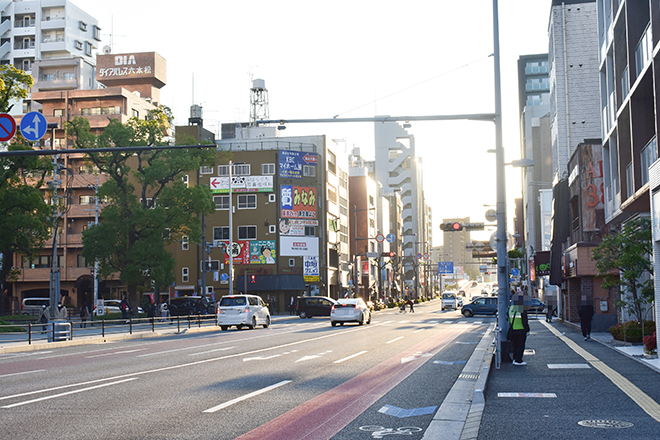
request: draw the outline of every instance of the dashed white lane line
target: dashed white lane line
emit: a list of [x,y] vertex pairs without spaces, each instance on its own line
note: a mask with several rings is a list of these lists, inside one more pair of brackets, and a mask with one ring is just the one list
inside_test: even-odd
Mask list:
[[4,377],[15,376],[17,375],[30,374],[44,371],[46,370],[33,370],[31,371],[27,371],[23,372],[13,373],[8,374],[0,375],[0,378]]
[[202,355],[215,352],[229,350],[237,347],[233,346],[231,347],[226,347],[210,350],[201,352],[193,353],[189,354],[189,356],[193,356]]
[[405,337],[401,336],[386,342],[388,344],[395,342],[404,338]]
[[63,393],[58,394],[21,402],[16,403],[4,406],[1,408],[11,408],[15,407],[47,400],[65,396],[95,389],[114,385],[138,379],[134,377],[112,382],[98,385],[86,388],[70,391]]
[[213,413],[217,411],[228,407],[232,405],[267,392],[292,382],[291,380],[285,380],[275,384],[261,389],[221,404],[203,411],[205,413]]
[[335,361],[332,363],[338,364],[351,359],[359,356],[363,354],[367,353],[367,351],[362,351],[357,353],[356,353],[347,357]]

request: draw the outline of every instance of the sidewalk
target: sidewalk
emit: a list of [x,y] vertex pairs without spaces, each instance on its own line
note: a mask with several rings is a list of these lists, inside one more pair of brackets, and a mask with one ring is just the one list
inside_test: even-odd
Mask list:
[[531,333],[528,337],[524,359],[526,366],[517,366],[504,362],[499,370],[491,368],[485,398],[485,404],[478,435],[472,438],[485,439],[578,438],[582,439],[623,438],[647,439],[657,438],[660,427],[660,367],[657,360],[642,359],[642,346],[616,346],[611,344],[611,337],[607,334],[596,334],[587,342],[574,326],[556,321],[550,324],[542,320],[530,320]]

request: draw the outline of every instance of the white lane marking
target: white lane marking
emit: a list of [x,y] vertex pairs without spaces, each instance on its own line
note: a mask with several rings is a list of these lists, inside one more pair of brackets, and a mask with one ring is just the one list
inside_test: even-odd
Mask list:
[[401,336],[386,342],[388,344],[392,343],[399,340],[403,339],[403,336]]
[[97,355],[87,356],[85,357],[88,358],[92,358],[110,356],[121,354],[133,353],[134,352],[145,350],[147,348],[139,348],[141,349],[128,350],[106,353]]
[[589,364],[581,364],[577,363],[579,364],[547,364],[548,368],[551,369],[589,369],[591,368]]
[[[258,353],[269,351],[316,341],[366,329],[367,327],[362,326],[336,333],[331,333],[313,338],[288,343],[276,346],[252,350],[246,352],[227,355],[219,357],[199,360],[197,361],[146,370],[100,379],[74,384],[65,385],[46,389],[37,390],[9,396],[0,397],[0,400],[4,400],[19,397],[67,388],[95,383],[132,377],[189,367],[248,355]],[[372,328],[381,324],[375,324]]]
[[502,392],[498,393],[498,397],[515,398],[555,398],[558,396],[554,393],[510,393]]
[[47,396],[31,400],[16,403],[4,406],[1,408],[11,408],[24,405],[38,402],[55,398],[62,397],[67,395],[76,394],[81,392],[88,391],[99,388],[118,384],[138,379],[136,378],[128,378],[121,380],[117,381],[98,385],[86,388],[66,392],[50,396]]
[[444,321],[443,324],[450,324],[456,322],[453,320],[446,320],[448,321]]
[[401,364],[404,364],[415,360],[421,357],[426,357],[433,356],[429,353],[426,353],[416,352],[410,356],[401,358]]
[[0,377],[5,377],[14,376],[18,375],[35,373],[44,371],[46,371],[42,369],[40,370],[35,370],[22,372],[0,375]]
[[416,333],[426,330],[426,328],[422,328],[420,329],[419,329],[413,332],[414,333]]
[[295,361],[296,362],[306,361],[309,360],[318,358],[324,355],[332,352],[332,350],[327,350],[329,351],[322,352],[315,355],[312,355],[304,356],[301,358]]
[[226,347],[210,350],[202,352],[194,353],[189,354],[189,356],[193,356],[206,354],[219,351],[226,351],[237,347],[233,346],[231,347]]
[[279,357],[283,354],[274,354],[276,355],[266,356],[257,357],[245,358],[244,357],[243,362],[251,361],[256,360],[267,360],[272,359],[278,357]]
[[367,353],[367,351],[363,351],[359,352],[339,360],[333,362],[333,363],[338,364],[356,357],[361,355]]
[[410,321],[408,320],[403,320],[401,321],[398,322],[402,324],[404,323],[408,323]]
[[203,411],[205,413],[213,413],[224,408],[226,408],[232,405],[264,393],[272,390],[292,382],[291,380],[285,380],[272,385],[267,387],[245,395],[208,409]]

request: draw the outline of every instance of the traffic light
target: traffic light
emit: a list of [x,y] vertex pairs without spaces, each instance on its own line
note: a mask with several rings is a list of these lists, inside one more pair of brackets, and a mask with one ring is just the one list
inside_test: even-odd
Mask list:
[[388,252],[383,252],[381,253],[381,257],[388,258],[394,258],[396,257],[396,253],[394,251],[390,251]]
[[448,222],[446,223],[441,223],[440,225],[440,229],[447,232],[462,231],[464,226],[461,223],[457,222]]
[[252,283],[256,283],[256,275],[252,274],[250,276],[250,282]]
[[394,251],[390,251],[389,253],[389,257],[391,258],[395,258],[396,257],[396,253]]

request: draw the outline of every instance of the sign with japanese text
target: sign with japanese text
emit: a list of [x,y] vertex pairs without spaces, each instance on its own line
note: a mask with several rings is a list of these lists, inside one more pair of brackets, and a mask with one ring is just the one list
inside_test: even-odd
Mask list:
[[279,150],[279,176],[282,178],[290,178],[301,179],[303,176],[303,166],[307,165],[316,166],[318,162],[318,156],[316,153],[312,153],[297,151]]
[[250,244],[250,264],[275,264],[276,250],[276,244],[275,240],[254,240],[249,242]]
[[305,236],[305,227],[314,227],[318,226],[318,220],[300,219],[294,219],[284,218],[279,220],[279,231],[280,235]]
[[281,206],[281,218],[317,219],[317,189],[314,187],[302,187],[286,185],[282,185],[280,194]]
[[303,259],[303,275],[304,281],[309,282],[316,282],[320,280],[319,269],[319,261],[318,257],[306,256]]
[[[273,176],[232,176],[232,193],[251,192],[273,192]],[[209,184],[212,193],[229,193],[229,177],[213,177],[209,179]]]
[[319,241],[318,237],[314,237],[280,236],[280,256],[319,256]]
[[[233,264],[250,264],[250,241],[234,241],[232,253],[233,257]],[[224,264],[229,264],[229,242],[224,240],[215,240],[214,243],[215,246],[223,247],[225,250],[224,260]]]

